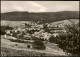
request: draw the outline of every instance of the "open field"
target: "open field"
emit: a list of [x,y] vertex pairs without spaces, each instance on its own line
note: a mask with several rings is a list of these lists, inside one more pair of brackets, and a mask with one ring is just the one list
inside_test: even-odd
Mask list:
[[19,26],[23,23],[29,22],[27,21],[13,21],[1,20],[1,25],[4,26],[4,25],[7,26],[16,27],[14,26]]
[[[8,56],[12,56],[10,55],[15,56],[30,56],[28,55],[37,56],[42,56],[40,55],[49,56],[59,56],[61,55],[65,56],[66,55],[61,49],[60,51],[58,47],[58,49],[54,48],[56,47],[53,43],[54,47],[48,47],[51,46],[47,44],[46,47],[47,45],[46,50],[38,50],[30,49],[26,48],[26,45],[28,44],[22,43],[10,42],[10,40],[9,39],[5,39],[4,36],[1,36],[1,55],[5,56],[3,55]],[[18,46],[15,46],[16,43]],[[51,43],[51,45],[52,45],[52,44]],[[17,53],[18,53],[18,54],[17,55]]]
[[[22,23],[26,23],[30,21],[13,21],[1,20],[1,26],[7,25],[5,26],[15,27],[15,26],[19,27]],[[54,25],[59,23],[63,23],[64,25],[68,24],[72,24],[71,23],[69,20],[63,20],[61,21],[53,22],[50,24]],[[79,19],[69,19],[72,21],[76,23],[79,23]]]
[[1,54],[3,56],[39,56],[43,55],[48,56],[48,54],[42,53],[31,51],[18,50],[9,48],[1,47],[1,51],[2,49]]

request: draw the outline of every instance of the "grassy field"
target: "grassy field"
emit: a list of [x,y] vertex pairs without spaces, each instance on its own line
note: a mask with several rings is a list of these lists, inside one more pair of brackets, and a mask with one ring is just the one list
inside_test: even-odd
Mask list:
[[57,44],[53,43],[47,43],[49,44],[44,44],[47,46],[52,49],[53,49],[60,51],[64,51],[58,47]]
[[23,23],[29,22],[27,21],[11,21],[1,20],[1,25],[4,26],[5,25],[13,27],[18,26],[19,26]]
[[[50,55],[51,56],[50,54],[41,53],[37,52],[33,52],[32,50],[32,52],[30,51],[18,50],[8,48],[2,47],[1,48],[1,55],[4,56],[46,56]],[[54,56],[54,55],[53,54],[53,56]]]
[[[8,39],[5,39],[3,36],[5,35],[1,36],[1,55],[4,56],[61,56],[61,55],[65,56],[66,54],[61,50],[57,50],[60,49],[56,46],[54,45],[56,44],[46,44],[46,50],[41,50],[29,49],[25,46],[28,44],[22,43],[12,42]],[[16,43],[18,46],[15,46]],[[11,37],[10,36],[10,38],[11,38]],[[57,47],[57,48],[56,49],[56,47]]]
[[[1,26],[7,25],[8,26],[13,27],[17,27],[15,26],[20,27],[22,23],[26,23],[30,21],[11,21],[1,20]],[[51,22],[52,26],[53,25],[60,23],[62,23],[66,25],[66,24],[70,24],[72,23],[68,20],[61,20],[63,21]],[[79,23],[79,19],[69,19],[72,21],[76,23]]]

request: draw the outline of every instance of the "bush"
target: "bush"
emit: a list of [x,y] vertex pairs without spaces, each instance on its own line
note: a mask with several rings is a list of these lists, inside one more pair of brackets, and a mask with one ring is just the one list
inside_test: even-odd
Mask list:
[[14,42],[23,43],[27,43],[25,41],[17,39],[16,40],[12,39],[8,39],[11,41]]
[[46,47],[43,43],[43,42],[39,40],[35,40],[33,44],[33,48],[36,49],[42,50],[46,49]]
[[52,36],[49,38],[49,42],[54,43],[55,43],[55,38],[56,37]]
[[79,55],[79,24],[74,24],[73,22],[73,25],[66,25],[65,28],[67,32],[65,33],[59,33],[59,35],[55,37],[51,36],[49,39],[49,40],[51,43],[55,43],[59,45],[58,46],[62,49],[63,49],[63,51],[67,52],[65,53],[70,53],[72,55]]
[[1,26],[1,35],[4,35],[5,33],[6,27],[5,26]]
[[12,30],[14,28],[7,26],[1,26],[1,35],[3,35],[7,33],[4,31],[8,30]]
[[71,25],[67,25],[66,28],[67,33],[63,34],[64,33],[60,33],[58,37],[57,36],[56,40],[57,38],[56,43],[58,43],[60,48],[61,48],[68,53],[71,53],[73,55],[79,55],[79,26],[78,25],[80,24],[72,24],[74,25],[69,26]]
[[1,35],[3,35],[7,33],[5,31],[1,31]]
[[27,45],[27,48],[30,48],[30,45]]
[[30,36],[32,37],[32,40],[36,40],[45,41],[45,39],[43,38],[39,38],[34,36]]

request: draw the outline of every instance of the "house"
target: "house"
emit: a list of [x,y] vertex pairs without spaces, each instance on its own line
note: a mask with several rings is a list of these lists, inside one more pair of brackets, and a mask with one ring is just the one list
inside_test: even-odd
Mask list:
[[6,35],[10,35],[11,34],[11,30],[6,30],[5,33],[6,31]]
[[7,38],[7,35],[5,33],[4,37]]
[[55,37],[60,34],[58,33],[53,33],[52,35]]
[[51,34],[43,31],[38,31],[40,32],[36,32],[32,35],[38,38],[40,38],[48,40],[50,38]]

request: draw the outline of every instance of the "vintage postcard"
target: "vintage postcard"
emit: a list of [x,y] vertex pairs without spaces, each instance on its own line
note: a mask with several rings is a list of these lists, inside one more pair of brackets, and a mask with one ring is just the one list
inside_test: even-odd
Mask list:
[[1,56],[78,56],[79,54],[79,1],[1,1]]

